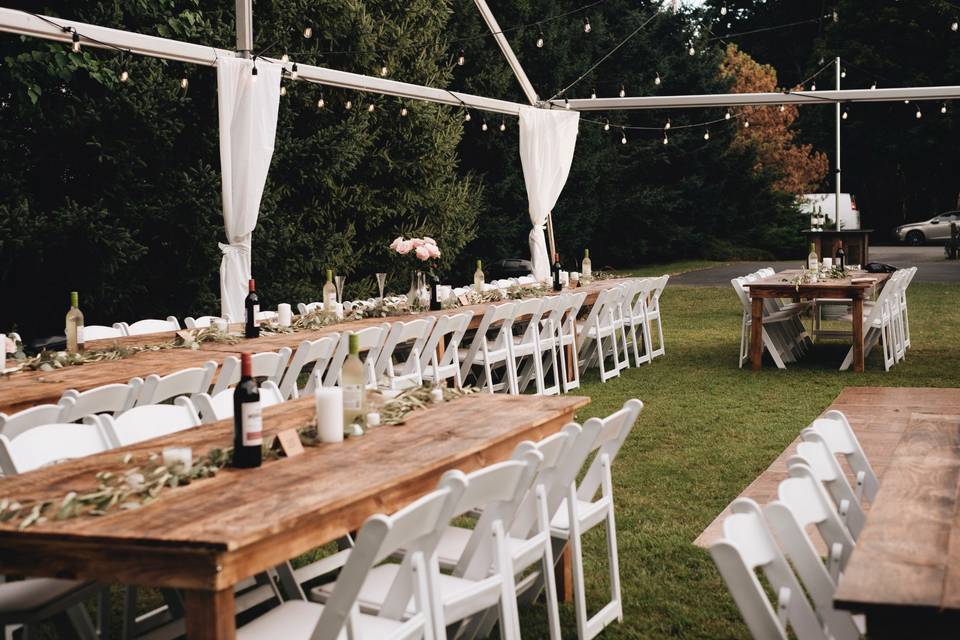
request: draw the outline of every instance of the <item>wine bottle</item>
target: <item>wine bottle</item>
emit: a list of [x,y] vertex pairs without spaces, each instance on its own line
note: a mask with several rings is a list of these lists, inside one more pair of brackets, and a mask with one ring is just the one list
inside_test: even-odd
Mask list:
[[810,251],[808,257],[807,269],[811,270],[817,270],[819,265],[819,261],[818,256],[815,249],[815,244],[811,242],[809,246]]
[[354,424],[358,423],[363,428],[366,414],[366,394],[364,368],[363,364],[359,357],[359,336],[351,332],[348,337],[349,355],[341,368],[341,385],[343,396],[344,432],[350,433]]
[[333,269],[327,269],[327,279],[322,292],[323,311],[332,313],[335,310],[337,301],[337,292],[336,287],[333,281]]
[[66,315],[65,331],[67,344],[67,351],[70,353],[81,353],[84,349],[84,339],[83,335],[84,321],[84,316],[78,306],[78,292],[72,291],[70,294],[71,306]]
[[255,281],[252,277],[249,281],[249,292],[245,299],[245,338],[255,338],[259,337],[260,331],[258,316],[260,309],[259,299],[256,292]]
[[476,264],[476,268],[473,279],[474,287],[475,291],[479,294],[483,293],[483,291],[485,280],[484,273],[482,269],[482,260],[477,260]]
[[843,244],[842,240],[838,242],[838,248],[835,255],[836,259],[835,261],[841,272],[844,272],[846,264],[845,261],[845,253],[843,248]]
[[234,444],[232,466],[239,468],[248,468],[259,467],[262,462],[262,411],[258,384],[252,376],[252,362],[250,353],[241,353],[241,378],[234,391]]
[[430,301],[429,306],[430,310],[435,311],[441,310],[442,306],[439,296],[440,278],[432,273],[429,275],[430,283]]
[[584,249],[584,257],[582,262],[581,273],[581,279],[585,282],[589,282],[592,278],[592,263],[590,259],[589,253],[589,249]]
[[562,291],[561,272],[562,269],[558,253],[555,253],[554,259],[554,263],[552,268],[553,274],[553,291]]

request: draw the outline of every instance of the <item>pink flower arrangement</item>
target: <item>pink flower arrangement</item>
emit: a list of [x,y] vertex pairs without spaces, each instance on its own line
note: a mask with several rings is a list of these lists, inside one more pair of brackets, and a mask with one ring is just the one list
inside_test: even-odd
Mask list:
[[390,248],[400,255],[406,255],[412,251],[417,259],[424,262],[441,257],[441,253],[435,240],[429,237],[405,239],[403,236],[399,236],[390,244]]

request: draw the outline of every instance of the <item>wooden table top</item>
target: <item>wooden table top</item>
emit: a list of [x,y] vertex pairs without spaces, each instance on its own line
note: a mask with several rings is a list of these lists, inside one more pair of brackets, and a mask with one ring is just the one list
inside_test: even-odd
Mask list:
[[[151,374],[166,375],[186,368],[200,366],[209,359],[221,364],[226,357],[246,351],[252,352],[275,351],[283,347],[295,349],[303,340],[314,340],[329,334],[358,330],[370,326],[398,321],[408,321],[417,317],[446,315],[466,310],[474,310],[473,329],[478,326],[483,313],[490,304],[479,304],[454,309],[383,318],[372,318],[335,324],[322,329],[283,334],[264,335],[252,340],[242,339],[235,344],[209,342],[201,345],[199,350],[178,348],[138,353],[125,359],[67,367],[49,372],[19,372],[6,376],[0,376],[0,412],[9,414],[40,404],[58,402],[64,391],[71,389],[83,391],[107,384],[125,383],[135,376],[143,378]],[[116,339],[87,342],[87,350],[110,349],[119,344],[123,346],[138,346],[168,343],[175,339],[176,332],[162,332]],[[569,289],[564,292],[586,292],[585,308],[592,306],[600,292],[610,287],[624,283],[628,279],[608,279],[593,282],[576,289]]]
[[876,607],[895,607],[924,608],[937,611],[960,610],[960,466],[960,413],[942,414],[912,413],[907,427],[881,480],[881,486],[835,595],[835,606],[867,612]]
[[[11,523],[0,523],[0,574],[67,577],[163,587],[219,590],[358,528],[372,513],[392,512],[433,489],[444,471],[455,468],[468,471],[508,458],[519,441],[539,439],[557,431],[573,419],[574,412],[589,403],[589,398],[477,394],[413,413],[404,425],[380,427],[343,443],[309,447],[300,456],[265,461],[261,468],[248,470],[224,469],[215,477],[165,492],[156,502],[135,510],[113,512],[105,516],[46,521],[19,532]],[[16,500],[60,498],[71,490],[82,491],[96,487],[95,472],[124,469],[120,459],[125,453],[144,454],[161,451],[165,446],[191,446],[195,458],[212,448],[231,446],[233,433],[232,419],[0,480],[0,496]],[[303,426],[314,417],[312,397],[267,408],[264,413],[265,438],[285,429]]]
[[[797,285],[792,281],[803,272],[800,268],[778,272],[773,275],[744,284],[750,291],[751,295],[776,294],[780,296],[790,297],[795,295],[802,298],[809,297],[849,297],[853,294],[866,294],[869,290],[882,286],[891,275],[886,273],[871,273],[863,271],[853,272],[848,272],[848,277],[841,279],[833,279]],[[851,282],[855,278],[869,278],[871,282],[857,283]]]

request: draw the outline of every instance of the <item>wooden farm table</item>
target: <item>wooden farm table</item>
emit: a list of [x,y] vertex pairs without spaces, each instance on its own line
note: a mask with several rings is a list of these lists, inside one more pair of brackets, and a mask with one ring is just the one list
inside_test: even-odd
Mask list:
[[[0,574],[50,576],[184,590],[187,634],[191,640],[234,638],[234,584],[357,529],[372,513],[391,513],[433,489],[443,472],[456,467],[467,472],[507,458],[522,440],[537,440],[560,430],[590,398],[571,396],[556,397],[477,394],[411,414],[404,426],[379,428],[341,444],[310,447],[297,457],[266,461],[260,469],[245,470],[224,469],[215,477],[165,492],[156,502],[136,510],[113,512],[106,516],[47,521],[20,532],[12,523],[0,523]],[[192,447],[195,456],[232,443],[232,421],[225,421],[0,480],[0,497],[15,499],[58,499],[70,491],[96,487],[95,472],[121,470],[120,457],[128,452],[143,455],[172,445]],[[312,397],[265,409],[265,436],[306,424],[314,417]]]
[[[864,298],[869,292],[879,290],[888,278],[890,274],[875,274],[863,272],[856,272],[844,279],[828,280],[814,283],[795,285],[793,280],[801,274],[801,270],[787,270],[743,285],[748,288],[752,301],[752,317],[750,350],[752,370],[761,370],[763,349],[762,332],[763,300],[767,298],[820,299],[848,299],[852,301],[852,338],[854,354],[853,371],[860,372],[864,371],[864,343],[863,320]],[[871,278],[871,283],[852,283],[851,278]]]
[[835,607],[866,613],[869,638],[956,638],[960,624],[960,470],[960,414],[912,413],[908,426],[894,452],[889,466],[881,478],[881,486],[835,595]]
[[[476,329],[488,304],[479,304],[441,311],[430,311],[403,316],[364,319],[339,323],[321,329],[282,334],[264,335],[255,339],[241,339],[235,344],[210,342],[202,344],[199,351],[181,348],[142,352],[123,359],[62,368],[49,372],[20,372],[7,376],[0,376],[0,412],[11,413],[41,404],[58,402],[64,391],[71,389],[83,391],[107,384],[125,383],[134,377],[145,377],[151,374],[166,375],[186,368],[200,366],[211,359],[221,365],[225,357],[247,351],[252,352],[275,351],[283,347],[294,349],[304,340],[315,340],[323,336],[401,320],[407,321],[417,317],[436,316],[470,310],[474,312],[471,328]],[[114,348],[117,344],[128,347],[169,343],[176,339],[176,332],[162,332],[116,339],[92,341],[87,343],[87,350],[104,350]],[[626,279],[611,279],[592,282],[580,288],[565,290],[565,292],[587,292],[584,308],[592,307],[600,292],[610,287],[624,283]],[[235,325],[234,329],[242,331],[242,325]]]

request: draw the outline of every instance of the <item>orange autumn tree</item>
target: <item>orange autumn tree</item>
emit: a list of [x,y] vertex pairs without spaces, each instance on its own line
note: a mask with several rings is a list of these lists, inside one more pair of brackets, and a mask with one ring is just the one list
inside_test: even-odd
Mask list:
[[[798,107],[789,105],[782,108],[778,106],[740,107],[741,122],[749,122],[749,127],[739,125],[732,145],[736,148],[755,147],[757,154],[757,169],[773,168],[783,176],[773,185],[780,191],[797,195],[808,192],[815,188],[827,174],[830,165],[825,154],[813,151],[812,145],[796,143],[796,132],[790,127],[798,117]],[[721,77],[732,81],[730,91],[734,93],[777,92],[777,74],[772,66],[760,64],[733,44],[729,44],[720,68]]]

